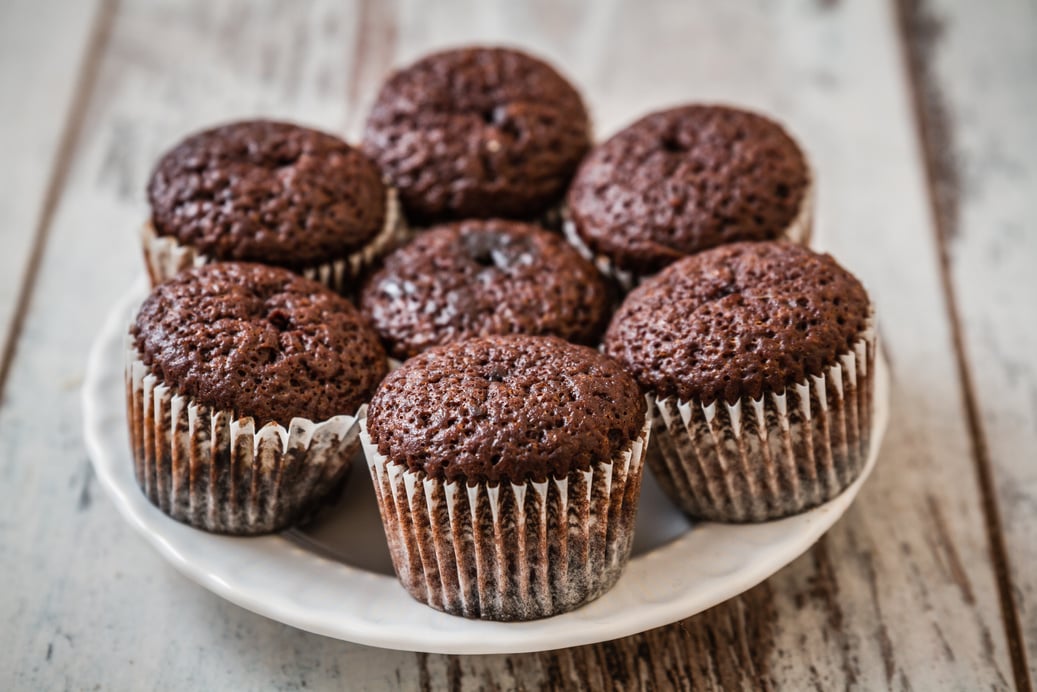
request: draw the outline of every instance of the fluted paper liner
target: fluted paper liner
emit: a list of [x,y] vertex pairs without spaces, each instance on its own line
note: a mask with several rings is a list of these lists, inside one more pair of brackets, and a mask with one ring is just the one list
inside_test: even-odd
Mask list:
[[565,478],[534,482],[466,485],[462,482],[444,482],[389,462],[371,441],[362,418],[360,435],[377,498],[393,563],[401,583],[414,598],[446,613],[493,620],[528,620],[569,611],[600,596],[615,584],[628,560],[631,549],[645,455],[651,428],[649,419],[632,446],[610,462],[597,464],[586,471],[573,471]]
[[[375,237],[360,250],[344,258],[305,269],[299,272],[308,278],[318,281],[338,292],[344,294],[357,288],[356,282],[378,259],[401,243],[407,233],[394,188],[389,187],[387,192],[385,221],[383,227]],[[181,245],[174,236],[159,236],[150,220],[142,226],[142,242],[146,267],[153,286],[171,278],[184,269],[201,266],[210,263],[212,259],[188,245]]]
[[653,421],[654,447],[647,461],[664,491],[689,517],[726,522],[759,522],[799,513],[834,498],[856,479],[865,466],[869,454],[873,395],[873,381],[876,335],[870,321],[851,351],[843,354],[819,376],[812,376],[780,393],[767,393],[759,399],[744,397],[732,405],[720,400],[707,405],[670,398],[649,398]]
[[[567,241],[572,245],[587,259],[592,262],[602,274],[616,282],[624,292],[629,292],[647,277],[617,267],[608,256],[595,253],[577,233],[574,222],[570,219],[566,208],[563,213],[562,231]],[[807,246],[812,235],[815,200],[815,189],[812,171],[797,214],[780,237],[800,245]]]
[[126,374],[128,420],[136,481],[151,502],[174,519],[211,532],[246,535],[275,532],[308,519],[342,486],[350,469],[351,458],[359,448],[357,416],[339,415],[318,423],[302,417],[293,418],[288,428],[271,422],[256,430],[252,417],[235,418],[232,412],[198,404],[161,383],[143,362],[132,345],[127,349]]

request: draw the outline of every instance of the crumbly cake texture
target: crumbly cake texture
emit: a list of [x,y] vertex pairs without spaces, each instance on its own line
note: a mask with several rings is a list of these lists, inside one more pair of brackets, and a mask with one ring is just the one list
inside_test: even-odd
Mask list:
[[433,348],[411,359],[384,380],[371,402],[366,422],[374,447],[391,462],[440,480],[491,483],[564,478],[572,471],[589,469],[593,464],[608,462],[630,447],[644,425],[646,404],[633,379],[615,361],[587,347],[570,344],[555,337],[506,336],[476,339]]
[[162,156],[147,187],[154,228],[158,236],[172,236],[211,259],[260,262],[299,270],[343,258],[361,249],[384,229],[387,192],[377,165],[361,151],[332,135],[287,123],[257,120],[233,123],[194,134]]
[[838,356],[851,350],[868,325],[871,310],[868,297],[860,282],[830,257],[784,241],[726,245],[682,259],[634,290],[616,313],[604,338],[604,351],[621,362],[633,373],[642,387],[661,398],[670,397],[707,404],[720,399],[732,404],[744,395],[758,400],[764,392],[780,392],[836,363]]
[[141,360],[162,383],[199,404],[255,418],[258,426],[273,421],[287,427],[294,416],[319,421],[341,414],[353,415],[368,400],[387,369],[386,356],[375,334],[352,304],[320,284],[279,268],[247,263],[216,263],[185,271],[154,289],[141,307],[130,332]]
[[534,219],[563,198],[567,185],[591,143],[589,116],[577,90],[545,62],[516,50],[490,47],[473,47],[432,54],[391,75],[381,89],[365,126],[364,147],[398,190],[409,222],[424,225],[456,219],[498,217]]
[[392,356],[404,360],[432,346],[480,336],[512,334],[553,335],[575,343],[592,344],[600,337],[608,317],[609,289],[594,266],[557,235],[528,224],[501,220],[471,220],[438,227],[418,235],[411,243],[387,257],[383,268],[368,280],[359,304]]
[[582,163],[567,195],[568,213],[577,234],[593,253],[608,257],[617,268],[641,275],[650,275],[684,256],[727,242],[780,239],[799,216],[811,182],[808,165],[798,145],[776,122],[757,114],[724,106],[691,105],[653,113],[639,120],[592,150]]

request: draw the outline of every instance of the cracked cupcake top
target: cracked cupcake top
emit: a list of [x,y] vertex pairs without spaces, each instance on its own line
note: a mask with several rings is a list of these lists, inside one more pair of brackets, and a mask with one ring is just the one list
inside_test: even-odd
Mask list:
[[442,480],[498,483],[566,477],[573,470],[588,470],[593,464],[608,462],[630,447],[645,423],[646,403],[633,379],[613,360],[588,347],[574,345],[553,337],[505,336],[471,340],[433,348],[413,358],[386,378],[371,401],[366,422],[373,442],[390,461]]
[[757,399],[766,391],[779,392],[836,363],[838,356],[849,351],[867,327],[871,311],[869,299],[859,281],[829,256],[783,241],[725,245],[678,261],[631,292],[614,317],[605,335],[605,352],[623,363],[644,388],[662,398],[671,396],[707,404],[720,399],[732,404],[744,395]]
[[173,279],[156,287],[142,305],[130,330],[138,354],[159,381],[200,404],[256,418],[257,427],[273,420],[286,427],[296,415],[318,422],[339,414],[353,415],[368,400],[387,369],[386,358],[377,338],[351,303],[316,282],[298,276],[286,270],[256,264],[215,263],[182,272]]
[[597,270],[559,236],[525,223],[497,220],[471,220],[443,226],[421,233],[415,240],[386,258],[385,266],[368,280],[361,297],[361,307],[392,355],[403,360],[432,346],[478,336],[513,334],[552,335],[580,343],[595,343],[604,327],[608,312],[608,288]]
[[382,87],[366,124],[364,146],[396,187],[409,220],[421,225],[454,219],[498,217],[532,219],[563,198],[565,189],[591,142],[588,116],[577,90],[549,65],[522,52],[502,48],[474,47],[436,53],[392,74]]
[[385,221],[386,190],[377,167],[364,153],[331,135],[286,123],[244,120],[191,135],[161,158],[147,188],[156,234],[175,237],[180,244],[191,246],[214,260],[253,261],[299,269],[338,260],[364,247],[381,229]]
[[654,113],[642,118],[597,147],[584,160],[568,194],[569,215],[579,236],[594,252],[609,257],[621,269],[649,275],[684,256],[724,243],[747,240],[769,240],[781,238],[801,210],[810,180],[807,164],[798,146],[777,123],[754,113],[726,107],[691,105]]

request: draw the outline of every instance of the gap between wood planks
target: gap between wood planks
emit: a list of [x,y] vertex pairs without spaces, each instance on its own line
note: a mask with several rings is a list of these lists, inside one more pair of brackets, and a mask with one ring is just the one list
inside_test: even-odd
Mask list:
[[[922,86],[933,88],[918,24],[925,8],[914,0],[894,0],[910,95],[922,146],[940,265],[941,279],[961,384],[973,457],[983,502],[983,509],[1015,680],[1018,689],[1031,690],[1018,612],[1015,606],[986,438],[979,418],[977,400],[964,348],[956,299],[949,271],[948,232],[948,205],[954,202],[937,194],[935,186],[942,172],[937,163],[939,138],[930,125],[931,91],[923,92]],[[10,368],[31,300],[55,212],[65,188],[70,165],[81,136],[85,117],[117,10],[117,0],[102,0],[94,22],[42,205],[25,273],[0,363],[0,398],[5,390]],[[363,91],[364,68],[359,61],[354,66],[354,83],[349,91],[353,118]],[[360,27],[366,27],[380,7],[369,0],[361,5],[365,18]],[[358,57],[373,49],[368,43],[357,49]],[[391,57],[393,50],[388,50],[378,58]],[[389,19],[390,29],[396,25]]]
[[101,0],[90,34],[74,89],[73,97],[61,136],[52,171],[44,195],[38,222],[33,231],[34,236],[28,257],[22,285],[19,290],[6,341],[2,345],[3,350],[0,359],[0,406],[6,388],[7,380],[35,286],[40,265],[54,215],[67,181],[67,174],[81,134],[84,119],[94,88],[116,13],[118,0]]
[[938,259],[941,285],[951,332],[955,359],[960,381],[972,454],[982,501],[982,506],[1016,689],[1032,692],[1021,622],[1013,591],[1008,554],[1005,542],[987,440],[981,421],[978,402],[966,352],[956,294],[951,275],[950,240],[956,230],[957,218],[958,171],[951,150],[952,127],[931,67],[932,51],[941,27],[923,0],[895,0],[897,27],[913,112],[920,141]]

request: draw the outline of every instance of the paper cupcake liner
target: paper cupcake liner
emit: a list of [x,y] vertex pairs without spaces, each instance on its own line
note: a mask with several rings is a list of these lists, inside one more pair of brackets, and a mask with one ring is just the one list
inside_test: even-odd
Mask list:
[[567,207],[563,212],[562,231],[563,235],[569,244],[573,246],[582,256],[593,264],[601,274],[615,283],[624,295],[632,290],[639,283],[640,278],[632,272],[618,268],[607,255],[596,253],[585,243],[576,230],[575,223],[571,220]]
[[415,599],[450,614],[493,620],[524,620],[546,617],[573,609],[602,595],[615,584],[630,556],[646,449],[651,429],[649,420],[629,449],[607,463],[600,463],[585,471],[573,471],[565,478],[538,482],[465,485],[461,482],[443,482],[393,463],[379,453],[367,433],[365,420],[361,420],[361,438],[396,572],[403,586]]
[[870,444],[876,335],[870,322],[851,351],[841,355],[821,376],[814,376],[779,393],[769,393],[756,400],[746,396],[731,405],[719,400],[706,405],[671,398],[651,399],[654,446],[647,462],[667,495],[690,517],[725,522],[759,522],[796,514],[834,498],[855,480],[867,462]]
[[211,409],[173,391],[150,372],[133,346],[127,347],[126,388],[129,431],[136,479],[146,497],[166,514],[179,521],[210,532],[245,535],[275,532],[309,519],[345,483],[354,453],[359,449],[357,416],[338,415],[321,422],[295,417],[287,428],[270,422],[257,431],[252,417],[235,418],[232,411]]
[[816,200],[816,188],[813,170],[808,170],[809,179],[797,214],[787,228],[784,234],[786,238],[799,245],[809,246],[813,231]]
[[[299,273],[323,284],[342,294],[347,294],[358,288],[358,281],[378,260],[406,239],[407,231],[394,188],[388,188],[386,204],[386,218],[382,229],[368,244],[358,251],[342,259],[302,269]],[[143,225],[141,237],[146,267],[152,286],[156,285],[171,278],[184,269],[206,265],[214,260],[190,246],[180,244],[174,236],[158,236],[150,220]]]
[[[592,262],[601,273],[616,283],[624,294],[629,292],[650,275],[639,275],[631,271],[619,269],[607,255],[595,253],[578,234],[566,208],[563,212],[562,232],[567,241],[572,245],[587,259]],[[797,214],[781,236],[799,245],[808,246],[812,235],[815,200],[815,188],[813,174],[811,170],[810,178]]]

